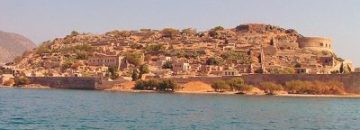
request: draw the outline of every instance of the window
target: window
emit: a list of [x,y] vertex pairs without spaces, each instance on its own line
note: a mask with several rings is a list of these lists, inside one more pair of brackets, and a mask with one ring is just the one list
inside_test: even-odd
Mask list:
[[320,46],[324,46],[324,43],[320,43]]

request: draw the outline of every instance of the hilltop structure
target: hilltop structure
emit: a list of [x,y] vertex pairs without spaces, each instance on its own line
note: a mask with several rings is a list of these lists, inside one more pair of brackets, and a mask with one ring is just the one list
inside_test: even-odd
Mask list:
[[284,29],[276,26],[261,24],[246,24],[230,29],[225,29],[219,26],[204,32],[198,32],[192,28],[181,30],[169,28],[161,30],[142,29],[138,31],[112,31],[101,35],[89,34],[82,34],[74,32],[63,38],[57,38],[53,40],[45,42],[39,47],[28,53],[24,54],[21,60],[15,61],[13,68],[18,75],[35,76],[107,76],[115,74],[109,68],[116,68],[116,74],[122,77],[133,77],[138,75],[142,78],[161,77],[187,77],[206,76],[210,77],[219,76],[232,76],[257,73],[278,74],[291,74],[295,73],[318,74],[345,73],[354,71],[350,61],[338,58],[332,48],[332,43],[330,39],[317,37],[305,37],[292,29]]

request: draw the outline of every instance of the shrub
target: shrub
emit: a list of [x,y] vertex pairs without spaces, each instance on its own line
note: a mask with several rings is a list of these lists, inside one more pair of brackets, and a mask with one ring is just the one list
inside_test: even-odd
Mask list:
[[159,44],[155,45],[150,45],[145,48],[146,51],[152,53],[159,53],[164,51],[165,49],[166,48],[162,45]]
[[227,90],[231,89],[230,88],[230,87],[225,81],[221,80],[216,80],[218,81],[214,81],[211,85],[211,86],[215,91],[220,92]]
[[50,46],[53,44],[49,41],[45,42],[43,42],[40,46],[36,48],[35,53],[38,54],[46,53],[50,53],[51,51]]
[[186,35],[191,36],[195,35],[197,32],[196,30],[191,28],[186,28],[188,29],[183,29],[181,32],[181,33]]
[[210,57],[212,58],[207,59],[206,64],[209,65],[220,65],[222,63],[222,59],[214,57]]
[[134,53],[130,53],[126,54],[126,60],[130,63],[136,65],[134,66],[138,66],[142,64],[143,60],[143,55],[140,53],[132,52]]
[[237,90],[239,91],[250,91],[254,89],[255,87],[251,85],[246,85],[242,86],[242,87]]
[[283,90],[283,87],[281,85],[271,82],[262,82],[261,84],[260,82],[260,86],[259,89],[263,90],[267,93],[273,93],[275,91],[279,91]]
[[245,83],[243,79],[239,78],[233,78],[231,79],[226,81],[226,82],[230,87],[232,90],[242,90],[243,86],[244,88],[246,84]]
[[157,88],[159,85],[159,81],[157,80],[150,80],[146,81],[142,80],[138,80],[137,82],[136,80],[135,89],[142,90],[152,90],[157,89]]
[[235,62],[239,64],[247,64],[251,63],[250,57],[247,55],[241,52],[229,51],[227,52],[225,52],[221,54],[221,57],[225,60]]
[[181,31],[174,29],[170,28],[166,28],[161,31],[163,37],[173,38],[181,33],[179,32]]
[[145,81],[141,80],[139,80],[135,82],[135,86],[134,89],[141,90],[145,90]]
[[221,31],[225,29],[221,26],[216,26],[218,27],[215,27],[209,31],[209,36],[212,37],[217,37],[219,34],[220,33],[217,31]]
[[162,67],[162,68],[167,69],[172,69],[173,67],[172,62],[169,61],[165,62],[165,63]]
[[299,93],[302,93],[307,90],[307,87],[310,86],[311,83],[307,81],[293,80],[294,81],[290,81],[286,82],[284,87],[286,91],[289,91],[287,92],[295,94]]
[[297,80],[293,81],[289,81],[285,83],[285,88],[289,93],[298,94],[342,94],[346,93],[344,87],[344,86],[341,82],[335,81],[329,81],[325,82],[317,81],[302,81]]
[[162,91],[175,91],[178,87],[176,83],[170,79],[166,79],[161,81],[160,81],[158,85],[157,90]]
[[135,88],[135,89],[142,90],[149,90],[166,91],[170,91],[172,92],[178,89],[178,85],[172,80],[170,79],[166,79],[160,80],[150,79],[152,80],[143,81],[145,80],[140,80],[136,81]]
[[30,82],[30,79],[26,78],[28,77],[22,76],[20,77],[16,77],[15,80],[15,85],[25,85],[30,84],[31,80]]
[[294,74],[295,72],[296,71],[292,68],[274,68],[272,69],[271,70],[270,68],[269,73],[274,74]]
[[80,33],[76,31],[72,31],[70,35],[71,36],[76,36],[80,34]]

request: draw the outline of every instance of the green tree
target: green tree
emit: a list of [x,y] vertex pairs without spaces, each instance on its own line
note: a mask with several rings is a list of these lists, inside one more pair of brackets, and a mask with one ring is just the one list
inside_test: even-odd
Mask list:
[[134,69],[132,73],[132,77],[131,75],[133,81],[137,81],[139,78],[139,73],[137,69]]
[[114,80],[115,79],[119,78],[119,75],[117,71],[119,70],[115,67],[113,66],[109,67],[108,66],[108,71],[110,75],[110,78]]
[[341,63],[339,71],[340,73],[344,73],[344,65],[345,64]]
[[140,66],[139,69],[140,73],[139,71],[139,78],[141,78],[143,74],[146,74],[150,72],[149,67],[147,64],[144,64]]

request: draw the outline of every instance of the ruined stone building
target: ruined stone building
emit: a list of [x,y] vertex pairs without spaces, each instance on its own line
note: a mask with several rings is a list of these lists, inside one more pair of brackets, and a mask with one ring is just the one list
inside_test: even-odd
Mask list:
[[120,69],[121,64],[124,58],[123,56],[112,55],[98,54],[95,56],[89,57],[87,64],[91,66],[101,66],[114,67],[118,69]]

